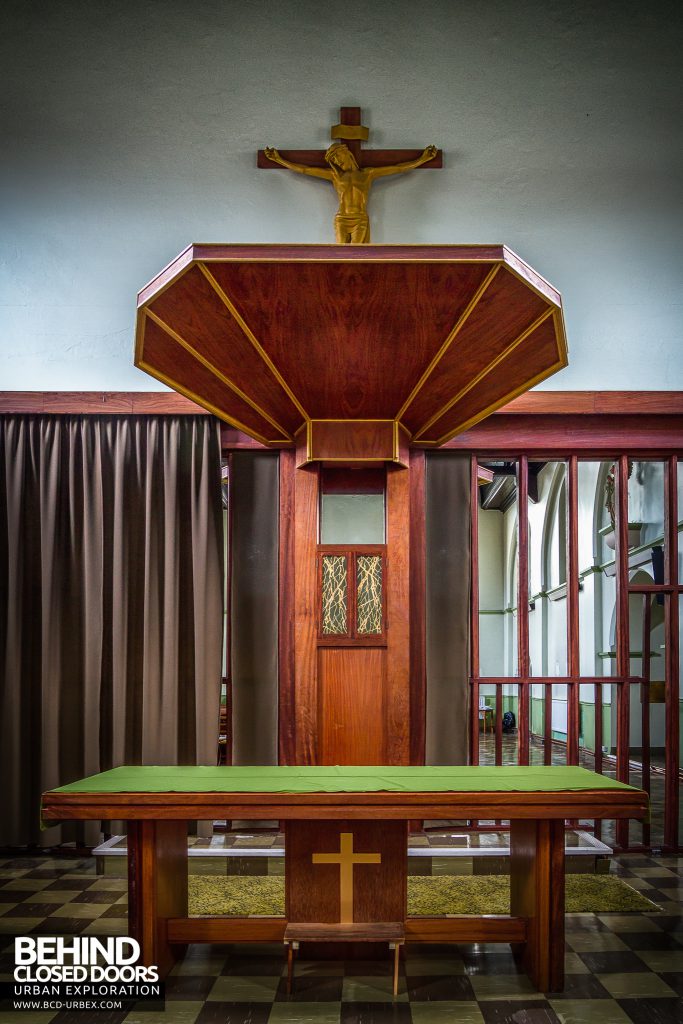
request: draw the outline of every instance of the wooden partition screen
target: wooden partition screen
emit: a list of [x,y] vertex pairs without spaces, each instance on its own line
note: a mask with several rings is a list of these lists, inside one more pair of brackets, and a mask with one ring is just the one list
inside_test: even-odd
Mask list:
[[[653,796],[653,815],[659,826],[655,837],[648,822],[640,827],[621,820],[605,838],[617,850],[659,849],[668,853],[680,851],[679,822],[680,757],[679,714],[679,607],[683,581],[679,577],[679,494],[682,480],[679,476],[679,451],[671,447],[667,451],[644,436],[643,449],[606,449],[607,435],[596,450],[559,448],[496,451],[488,446],[471,455],[472,568],[470,757],[472,763],[576,763],[642,787]],[[485,675],[481,672],[479,577],[479,489],[482,484],[482,463],[493,463],[497,458],[516,465],[517,528],[516,617],[516,673],[502,676]],[[530,662],[529,601],[529,490],[537,460],[563,460],[565,468],[566,520],[566,672],[559,675],[533,675]],[[611,675],[581,674],[579,612],[580,593],[578,484],[581,461],[610,461],[615,529],[613,574],[616,586],[614,637]],[[647,465],[650,460],[663,474],[663,509],[662,566],[653,583],[640,581],[632,563],[633,544],[629,535],[629,480],[634,464]],[[651,701],[663,702],[664,752],[656,764],[650,754]],[[591,751],[580,745],[581,690],[593,686],[594,723],[583,723],[594,731]],[[553,734],[553,687],[566,687],[566,739],[559,742]],[[516,732],[507,735],[503,730],[504,694],[515,688]],[[609,745],[604,744],[604,688],[609,687],[616,729]],[[650,651],[650,618],[653,610],[663,617],[663,651]],[[533,730],[530,709],[531,688],[544,688],[542,725]],[[643,595],[642,634],[633,636],[629,603],[635,595]],[[663,657],[664,683],[650,682],[651,657]],[[601,837],[601,822],[573,822]],[[641,722],[633,722],[634,692],[638,694]],[[495,690],[493,705],[481,700],[482,689],[489,695]],[[634,756],[632,737],[636,732],[640,742]],[[633,672],[633,660],[639,661],[639,671]]]
[[[579,822],[619,850],[654,849],[681,853],[679,810],[681,766],[680,705],[680,633],[683,626],[683,535],[678,536],[683,480],[683,392],[538,392],[527,394],[433,452],[434,460],[450,450],[469,456],[471,471],[471,630],[469,751],[472,763],[504,763],[511,755],[517,763],[577,763],[644,787],[653,798],[653,824]],[[484,477],[479,467],[498,458],[516,464],[518,572],[516,582],[516,663],[514,673],[500,676],[482,671],[479,637],[479,487]],[[533,493],[537,464],[545,460],[565,463],[566,528],[563,535],[566,576],[566,669],[560,674],[534,674],[530,656],[528,554],[528,516],[530,484]],[[583,462],[607,462],[614,467],[614,626],[610,652],[612,675],[583,670],[579,637],[580,595],[578,484]],[[629,472],[635,461],[657,460],[663,472],[663,563],[656,581],[644,583],[629,563]],[[392,720],[392,735],[399,734],[409,719],[411,759],[418,764],[424,757],[424,693],[418,684],[425,656],[417,642],[411,668],[410,714]],[[281,451],[281,577],[287,580],[297,562],[287,537],[294,534],[294,453]],[[411,454],[411,498],[396,505],[396,524],[404,529],[409,510],[411,546],[422,547],[424,530],[423,453],[414,449]],[[293,680],[297,663],[294,641],[283,644],[289,655],[280,662],[280,717],[293,731],[281,738],[281,761],[295,761]],[[530,722],[533,688],[540,687],[549,698],[557,685],[566,687],[566,733],[563,742],[553,736],[552,699],[544,699],[541,719]],[[665,725],[664,757],[651,757],[650,712],[653,705]],[[587,709],[581,709],[581,689],[593,686],[591,753],[581,739]],[[503,733],[506,687],[516,690],[517,730],[512,736]],[[280,638],[293,628],[293,592],[286,588],[281,593]],[[224,428],[225,450],[263,447],[230,428]],[[651,614],[660,616],[664,637],[661,651],[649,651]],[[631,626],[628,603],[643,595],[643,612],[637,628]],[[410,573],[410,595],[424,593],[418,558]],[[304,562],[311,574],[310,591],[315,592],[315,541],[309,529],[310,558]],[[480,692],[493,692],[492,713],[479,717]],[[650,679],[650,655],[659,655],[663,682]],[[310,608],[310,646],[315,645],[315,610]],[[394,609],[408,606],[404,591],[395,595]],[[637,725],[641,749],[632,751],[631,734]],[[399,579],[388,562],[387,571],[393,589]],[[603,727],[608,720],[608,687],[611,718],[609,739]]]

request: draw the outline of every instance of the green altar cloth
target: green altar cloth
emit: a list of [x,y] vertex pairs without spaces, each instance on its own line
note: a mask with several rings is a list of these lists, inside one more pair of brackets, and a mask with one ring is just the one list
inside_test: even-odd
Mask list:
[[189,793],[295,793],[424,792],[554,792],[566,790],[631,789],[625,784],[577,766],[511,766],[258,766],[240,767],[218,766],[123,766],[62,786],[54,792],[93,793]]

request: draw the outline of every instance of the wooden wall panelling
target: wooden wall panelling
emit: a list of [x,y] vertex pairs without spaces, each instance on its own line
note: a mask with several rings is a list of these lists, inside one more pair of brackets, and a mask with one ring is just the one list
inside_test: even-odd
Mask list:
[[294,615],[296,566],[295,519],[295,453],[291,451],[280,451],[279,561],[278,654],[279,676],[279,762],[285,764],[296,764],[296,703],[295,680],[295,619]]
[[396,462],[405,468],[410,468],[410,436],[406,429],[401,425],[397,423],[395,425],[396,434],[395,443],[395,454],[394,458]]
[[358,460],[371,461],[392,461],[395,455],[395,425],[393,420],[367,420],[363,421],[349,420],[312,420],[310,424],[310,445],[309,458],[318,461],[354,461]]
[[[598,414],[577,416],[571,413],[554,415],[510,414],[505,406],[505,411],[499,411],[480,423],[447,442],[439,450],[451,450],[476,451],[481,454],[514,455],[522,449],[530,456],[544,455],[550,459],[558,459],[558,449],[596,458],[606,457],[621,449],[629,449],[635,455],[640,452],[652,455],[658,452],[679,451],[683,448],[683,415],[651,415],[647,418],[639,415],[624,414],[604,415]],[[638,394],[634,393],[634,402],[637,406]]]
[[387,764],[408,764],[410,760],[410,635],[411,615],[409,577],[410,569],[410,470],[388,466],[387,473],[387,656],[386,717],[385,722]]
[[553,317],[549,317],[543,321],[539,318],[532,333],[524,336],[524,344],[516,344],[522,339],[515,339],[515,344],[506,349],[506,355],[484,374],[464,383],[456,399],[438,419],[433,419],[428,428],[421,429],[416,435],[416,440],[442,442],[457,432],[475,424],[496,409],[502,407],[511,394],[519,394],[533,384],[547,377],[567,363],[558,350],[558,338]]
[[[311,419],[391,419],[396,415],[458,319],[458,311],[467,305],[481,278],[491,269],[488,260],[447,264],[431,262],[389,262],[374,247],[373,260],[359,260],[360,246],[345,247],[343,252],[337,247],[338,260],[279,260],[283,249],[277,246],[276,267],[271,262],[241,261],[241,251],[235,260],[223,263],[220,257],[212,261],[209,270],[253,335],[258,339]],[[510,276],[510,288],[516,288],[516,281]]]
[[[425,426],[436,418],[440,410],[445,410],[460,391],[488,373],[489,369],[505,348],[543,314],[549,313],[551,308],[546,301],[501,266],[457,333],[457,341],[445,351],[428,383],[415,397],[406,411],[405,422],[409,429],[419,437],[425,432]],[[505,377],[497,376],[498,394],[505,394],[507,381]],[[534,354],[531,348],[528,361],[533,367]]]
[[324,467],[322,471],[321,482],[322,494],[385,494],[386,486],[386,470],[384,464],[376,468],[342,466]]
[[245,448],[254,449],[269,450],[266,446],[251,438],[246,434],[227,424],[221,422],[221,443],[223,451],[232,450],[237,450]]
[[[292,434],[302,422],[302,414],[273,371],[250,339],[249,334],[233,315],[226,298],[217,287],[210,269],[194,266],[147,306],[149,313],[167,328],[167,343],[172,351],[180,344],[211,368],[216,375],[225,379],[236,392],[246,395],[280,424],[287,433]],[[146,334],[142,349],[147,357]]]
[[97,391],[87,392],[65,391],[32,392],[0,391],[0,413],[49,413],[72,414],[146,414],[209,415],[206,410],[185,397],[173,391],[153,392],[117,392]]
[[296,764],[315,764],[317,757],[316,740],[317,718],[316,573],[316,555],[318,524],[319,475],[316,468],[300,468],[294,474],[294,623],[295,651],[294,660],[296,712],[295,720],[296,742]]
[[374,765],[387,763],[385,718],[387,714],[387,654],[383,647],[318,647],[317,666],[318,689],[317,694],[318,721],[317,726],[318,762],[324,764],[357,764]]
[[311,428],[310,421],[308,421],[300,427],[295,434],[296,467],[299,468],[309,463],[310,439],[310,432]]
[[683,415],[683,392],[678,391],[534,391],[521,396],[508,403],[502,411],[513,414],[532,413],[536,415],[572,414],[577,415],[595,414],[664,415]]
[[223,378],[216,375],[213,370],[198,359],[184,347],[170,338],[167,332],[147,314],[146,319],[144,353],[144,358],[138,361],[139,368],[203,405],[211,412],[264,443],[292,441],[292,435],[250,399],[232,390]]
[[[542,429],[541,418],[551,420],[556,429],[564,429],[561,419],[566,416],[593,417],[605,421],[631,419],[634,415],[660,419],[683,416],[683,391],[614,391],[604,392],[582,391],[533,391],[513,399],[485,422],[488,426],[501,431],[504,424],[501,417],[515,416],[523,427],[523,417],[534,416]],[[101,391],[0,391],[0,412],[40,412],[93,413],[104,411],[109,413],[208,414],[204,409],[183,396],[172,391],[111,392]],[[484,424],[471,429],[467,434],[482,431]],[[515,434],[510,441],[519,445],[519,438]],[[641,429],[647,433],[648,424],[643,422]],[[459,438],[447,444],[453,448]],[[250,440],[244,436],[240,440]]]

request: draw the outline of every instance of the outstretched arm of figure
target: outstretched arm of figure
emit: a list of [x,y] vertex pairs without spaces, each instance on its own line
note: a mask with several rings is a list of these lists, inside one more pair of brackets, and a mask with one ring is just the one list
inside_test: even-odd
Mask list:
[[294,172],[327,180],[332,180],[332,174],[331,170],[324,168],[318,168],[295,163],[287,160],[280,155],[276,148],[269,147],[265,147],[263,152],[268,159],[277,164]]
[[436,146],[430,144],[417,159],[397,164],[367,169],[367,173],[371,179],[403,173],[410,171],[433,159],[437,154],[438,151]]

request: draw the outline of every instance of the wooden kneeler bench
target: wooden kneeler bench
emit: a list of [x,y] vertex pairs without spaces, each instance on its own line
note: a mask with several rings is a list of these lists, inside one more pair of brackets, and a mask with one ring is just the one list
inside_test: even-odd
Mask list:
[[405,928],[403,922],[380,922],[376,923],[292,923],[287,925],[284,934],[284,942],[287,947],[287,962],[288,970],[287,993],[291,994],[293,989],[294,955],[301,942],[387,942],[394,951],[393,980],[393,994],[395,998],[398,993],[399,959],[400,948],[405,942]]

